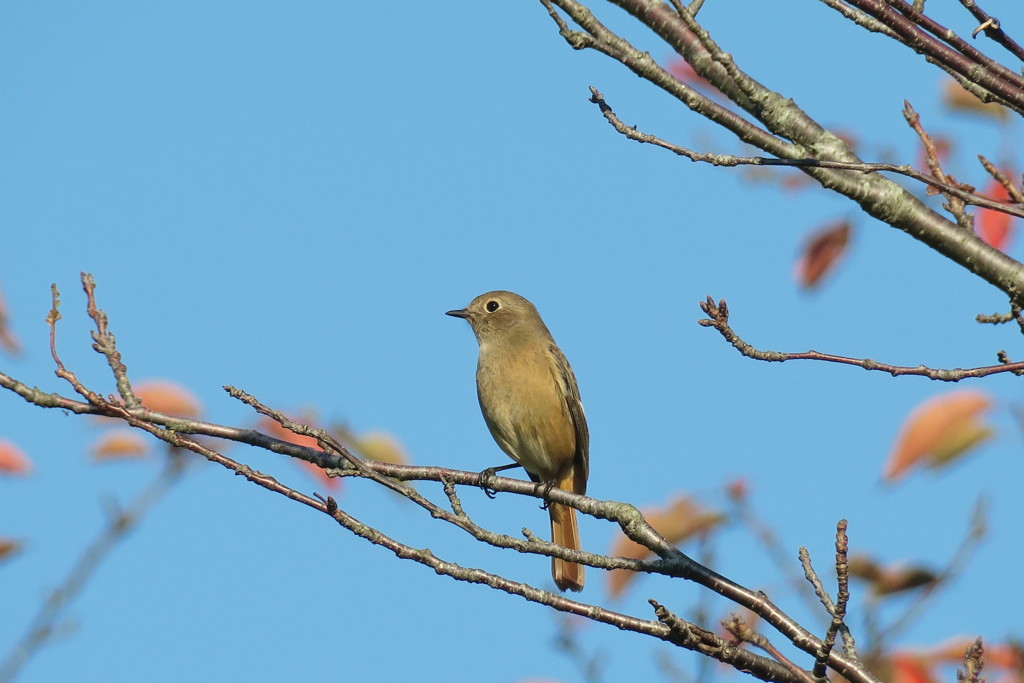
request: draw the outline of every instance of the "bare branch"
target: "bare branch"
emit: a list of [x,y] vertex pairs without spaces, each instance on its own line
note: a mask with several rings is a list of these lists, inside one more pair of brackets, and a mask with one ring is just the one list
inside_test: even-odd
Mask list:
[[700,325],[717,329],[727,341],[743,355],[752,359],[770,362],[782,362],[792,360],[811,360],[836,363],[856,366],[868,370],[885,372],[893,376],[901,376],[906,375],[921,376],[940,381],[955,382],[970,378],[977,378],[1005,372],[1016,373],[1024,370],[1024,362],[1012,363],[963,369],[939,369],[922,366],[896,366],[869,359],[860,359],[823,353],[811,350],[805,352],[791,353],[758,350],[740,338],[732,329],[728,323],[729,312],[725,300],[720,300],[717,305],[709,295],[706,301],[700,303],[701,309],[711,318],[697,320]]
[[[436,481],[450,493],[457,485],[478,486],[480,474],[448,469],[364,461],[352,456],[328,435],[290,421],[243,392],[227,387],[230,392],[298,433],[315,435],[324,450],[297,446],[248,429],[233,428],[156,413],[141,406],[133,410],[119,401],[105,399],[84,387],[62,365],[53,345],[55,361],[76,390],[88,398],[88,405],[36,391],[0,373],[0,385],[10,387],[25,398],[44,407],[74,406],[78,412],[91,412],[117,418],[176,447],[188,449],[266,489],[328,515],[351,532],[406,559],[410,559],[456,579],[489,586],[570,613],[674,642],[678,639],[664,623],[646,621],[582,603],[479,569],[466,568],[400,542],[351,516],[330,499],[310,497],[203,444],[189,435],[204,435],[233,440],[300,458],[341,476],[361,476],[388,486],[388,478],[404,482],[418,480]],[[475,537],[499,547],[565,559],[601,568],[624,568],[686,579],[704,586],[760,616],[798,648],[812,655],[820,649],[822,642],[774,605],[762,591],[751,591],[689,558],[652,528],[634,506],[612,501],[603,501],[530,482],[494,476],[487,482],[490,489],[534,497],[567,505],[593,517],[616,522],[628,538],[652,550],[660,559],[639,561],[570,550],[539,540],[524,529],[525,541],[487,531],[472,523],[451,493],[452,511],[444,510],[416,493],[411,487],[389,486],[438,517],[468,531]],[[858,662],[832,651],[827,664],[853,683],[871,683],[877,680]],[[116,350],[112,343],[95,348],[109,358]],[[50,316],[52,329],[59,315],[56,300]],[[743,669],[756,667],[759,660],[744,659]],[[741,657],[757,657],[749,652]],[[795,680],[784,676],[775,680]]]
[[50,641],[58,629],[65,610],[80,594],[102,562],[118,544],[135,528],[144,517],[179,481],[185,470],[186,463],[179,454],[169,453],[164,468],[152,482],[124,509],[111,516],[99,536],[89,544],[62,583],[49,594],[21,637],[0,665],[0,682],[6,683],[15,679],[24,666],[39,649]]
[[662,623],[669,627],[672,637],[671,642],[683,647],[722,661],[764,680],[783,680],[807,683],[797,667],[796,672],[786,667],[780,666],[770,659],[757,657],[757,669],[742,669],[740,662],[748,659],[752,653],[734,646],[724,639],[714,633],[685,620],[654,600],[647,601],[655,608],[655,614]]

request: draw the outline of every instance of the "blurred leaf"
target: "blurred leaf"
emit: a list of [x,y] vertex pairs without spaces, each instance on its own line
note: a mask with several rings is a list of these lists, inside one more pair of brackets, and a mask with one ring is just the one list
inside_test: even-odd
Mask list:
[[936,572],[924,567],[903,563],[887,566],[883,566],[873,559],[863,554],[851,556],[848,563],[849,572],[851,576],[868,582],[874,595],[879,596],[891,595],[927,585],[935,581],[937,577]]
[[19,342],[11,329],[6,307],[2,292],[0,290],[0,348],[2,348],[12,355],[20,353],[21,347]]
[[20,552],[23,548],[23,544],[20,540],[5,538],[0,538],[0,561],[5,561],[10,559]]
[[139,383],[133,387],[136,395],[140,398],[145,407],[151,410],[169,415],[190,418],[198,418],[201,412],[200,404],[197,398],[179,384],[164,380],[146,380]]
[[[938,161],[942,163],[948,160],[953,144],[950,138],[942,135],[932,136],[932,144]],[[916,167],[922,172],[931,176],[931,170],[928,164],[927,149],[923,143],[920,143]],[[926,189],[926,195],[936,194],[937,192],[933,187],[929,186]]]
[[980,414],[991,406],[991,402],[987,394],[974,390],[958,390],[926,400],[908,416],[904,423],[884,469],[883,477],[884,481],[894,481],[925,458],[930,459],[930,466],[937,467],[946,464],[969,451],[990,437],[993,431],[980,421]]
[[357,455],[369,460],[394,464],[408,464],[409,460],[405,450],[397,439],[388,432],[380,431],[373,431],[362,434],[356,434],[344,424],[335,424],[330,430],[333,436]]
[[[680,496],[673,499],[662,508],[646,508],[641,510],[649,524],[672,544],[678,544],[694,535],[709,532],[724,521],[726,515],[702,509],[687,496]],[[652,551],[619,533],[610,551],[610,555],[636,559],[643,559],[654,556]],[[628,584],[636,577],[636,573],[628,570],[614,570],[608,573],[606,589],[609,597],[614,598],[622,594]]]
[[939,469],[974,447],[989,439],[994,433],[993,428],[987,425],[971,421],[951,425],[943,441],[937,444],[927,462],[928,466],[935,469]]
[[825,276],[835,268],[847,251],[852,226],[849,221],[843,220],[829,224],[809,235],[796,264],[794,274],[799,285],[806,290],[816,288]]
[[905,566],[885,569],[872,586],[873,591],[877,596],[890,595],[925,586],[934,582],[937,578],[936,572],[926,568],[913,566]]
[[883,569],[871,558],[862,554],[858,554],[848,558],[848,570],[851,576],[868,581],[875,581],[882,573]]
[[6,474],[25,475],[29,473],[32,469],[32,463],[22,450],[17,447],[14,443],[4,440],[0,440],[0,473]]
[[725,98],[718,89],[705,79],[694,71],[693,67],[684,59],[677,55],[667,65],[666,70],[680,82],[689,87],[720,100]]
[[[1012,237],[1015,224],[1014,217],[1002,212],[984,208],[978,208],[976,216],[976,231],[980,238],[994,248],[1005,251]],[[1010,199],[1009,195],[1005,187],[992,177],[982,194],[987,197],[994,200],[1004,202]],[[1005,171],[1006,178],[1015,177],[1015,172]]]
[[[984,643],[985,668],[997,668],[1012,671],[1019,671],[1024,669],[1024,652],[1018,644],[1012,643],[997,643],[993,644]],[[958,665],[962,663],[967,649],[974,645],[977,636],[957,636],[935,646],[928,651],[928,656],[939,662]]]
[[391,434],[381,431],[376,431],[357,436],[356,448],[360,454],[371,460],[393,464],[408,464],[408,459],[403,447]]
[[90,450],[95,460],[102,461],[130,458],[140,458],[146,456],[148,449],[148,442],[139,432],[124,430],[113,430],[105,433],[94,443]]
[[726,484],[726,494],[730,500],[736,501],[740,501],[744,500],[748,497],[750,489],[749,483],[744,477],[737,477]]
[[915,655],[904,653],[894,653],[891,659],[893,673],[891,679],[893,683],[935,683],[937,679],[933,671],[930,662]]
[[985,103],[975,96],[954,80],[947,80],[943,89],[943,103],[952,111],[977,114],[1003,121],[1007,116],[1007,109],[995,103]]

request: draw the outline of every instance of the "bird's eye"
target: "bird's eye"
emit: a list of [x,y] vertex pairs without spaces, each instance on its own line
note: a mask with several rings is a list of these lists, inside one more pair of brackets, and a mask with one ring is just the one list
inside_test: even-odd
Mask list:
[[495,300],[487,301],[486,308],[487,311],[492,313],[500,308],[500,304]]

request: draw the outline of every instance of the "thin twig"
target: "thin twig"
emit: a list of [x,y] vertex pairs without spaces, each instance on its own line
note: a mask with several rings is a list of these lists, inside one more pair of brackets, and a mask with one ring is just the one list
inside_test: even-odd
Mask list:
[[1006,190],[1011,202],[1020,204],[1024,202],[1024,191],[1010,179],[989,160],[981,154],[977,156],[984,169]]
[[845,619],[847,604],[850,596],[849,591],[848,552],[847,523],[845,519],[838,522],[836,536],[836,560],[835,564],[837,577],[837,598],[832,611],[832,619],[825,637],[817,654],[812,674],[815,679],[823,679],[826,672],[828,655],[834,646],[836,635],[843,632],[847,654],[853,655],[852,638],[846,640],[850,631],[846,628]]
[[133,391],[127,375],[127,369],[116,347],[116,341],[114,335],[109,332],[107,314],[97,307],[95,296],[95,280],[91,274],[82,272],[81,277],[84,290],[87,296],[87,313],[94,321],[96,329],[92,334],[94,344],[93,348],[105,356],[111,368],[120,395],[126,406],[130,409],[139,407],[142,403]]
[[[680,617],[655,600],[647,600],[655,609],[655,614],[661,623],[665,624],[670,630],[671,637],[670,642],[730,664],[737,668],[737,658],[742,658],[747,651],[736,647],[720,636]],[[760,668],[749,673],[764,680],[774,680],[775,676],[801,683],[808,683],[800,675],[770,659],[759,657]]]
[[[955,187],[969,194],[974,194],[974,187],[959,184],[944,172],[935,146],[931,137],[923,128],[919,116],[908,101],[904,99],[904,107],[903,114],[908,124],[918,135],[926,151],[926,161],[933,176],[945,185]],[[954,193],[943,190],[948,202],[943,205],[954,217],[959,225],[969,231],[973,232],[973,216],[966,213],[964,201],[958,193]]]
[[[812,586],[815,593],[828,614],[834,617],[837,609],[819,577],[813,567],[808,550],[804,547],[800,547],[798,553],[805,577]],[[843,639],[845,652],[852,658],[857,658],[856,644],[852,634],[845,623],[838,630]]]
[[739,616],[735,614],[722,622],[723,627],[728,631],[740,642],[748,642],[767,652],[803,683],[819,683],[811,674],[797,665],[785,656],[763,635],[752,630]]
[[1006,372],[1014,373],[1024,370],[1024,362],[969,368],[940,369],[923,366],[897,366],[879,362],[871,359],[860,359],[823,353],[811,350],[805,352],[791,353],[758,350],[740,338],[728,324],[729,312],[725,300],[720,300],[716,305],[710,295],[706,301],[700,303],[701,309],[711,318],[698,320],[699,325],[717,329],[727,341],[743,355],[752,359],[770,362],[781,362],[793,360],[810,360],[843,364],[860,367],[866,370],[885,372],[893,376],[921,376],[940,381],[955,382],[970,378],[978,378]]

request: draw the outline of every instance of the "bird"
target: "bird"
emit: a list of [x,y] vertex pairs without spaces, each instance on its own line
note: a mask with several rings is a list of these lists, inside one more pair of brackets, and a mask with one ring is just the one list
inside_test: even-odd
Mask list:
[[[527,299],[513,292],[498,290],[479,295],[464,309],[447,311],[446,315],[465,319],[471,326],[480,347],[476,374],[477,392],[482,414],[492,436],[501,449],[516,463],[524,468],[532,481],[547,484],[569,492],[585,495],[589,471],[589,433],[576,378],[564,354],[557,345],[534,305]],[[580,549],[576,510],[563,504],[549,503],[552,543],[574,550]],[[552,577],[559,590],[581,591],[584,585],[583,565],[552,557]]]

